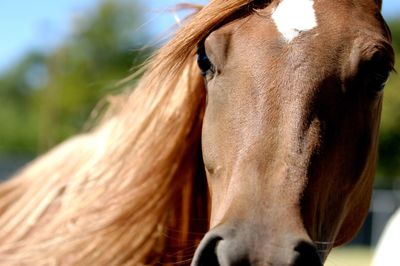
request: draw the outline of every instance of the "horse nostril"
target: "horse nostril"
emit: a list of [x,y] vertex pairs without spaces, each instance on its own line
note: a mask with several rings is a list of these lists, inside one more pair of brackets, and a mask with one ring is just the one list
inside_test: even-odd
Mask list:
[[196,251],[191,265],[194,266],[219,266],[219,264],[217,256],[215,249],[217,245],[218,242],[222,240],[221,236],[215,235],[209,235],[204,239],[202,240],[199,246]]
[[248,258],[249,253],[246,245],[243,240],[243,235],[238,235],[236,230],[227,224],[214,229],[206,234],[206,235],[201,242],[196,251],[191,266],[198,266],[250,266],[251,264]]
[[302,242],[295,247],[295,251],[299,253],[297,257],[296,258],[294,265],[297,266],[323,266],[321,259],[317,251],[317,250],[313,244],[305,242]]

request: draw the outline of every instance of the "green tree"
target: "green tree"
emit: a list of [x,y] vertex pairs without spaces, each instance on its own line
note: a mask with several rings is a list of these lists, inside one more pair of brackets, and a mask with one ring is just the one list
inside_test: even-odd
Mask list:
[[46,78],[44,61],[45,57],[42,53],[31,52],[13,68],[0,79],[0,123],[1,127],[0,134],[0,151],[3,153],[7,152],[18,153],[31,153],[37,149],[36,142],[38,135],[38,128],[37,124],[38,118],[38,113],[33,110],[32,103],[36,95],[35,86],[42,82],[38,77]]
[[140,9],[130,1],[109,1],[105,0],[98,7],[85,17],[76,18],[72,36],[52,52],[46,55],[34,52],[30,53],[14,68],[0,78],[0,103],[2,107],[0,111],[0,153],[28,153],[35,154],[45,150],[80,130],[97,102],[106,94],[110,93],[115,87],[115,83],[128,75],[131,68],[141,63],[148,56],[150,51],[141,49],[148,40],[146,34],[135,31],[141,24]]

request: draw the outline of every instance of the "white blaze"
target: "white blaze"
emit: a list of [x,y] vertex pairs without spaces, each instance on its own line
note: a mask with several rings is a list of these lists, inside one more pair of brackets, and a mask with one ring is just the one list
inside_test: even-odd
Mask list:
[[272,17],[275,23],[277,28],[288,42],[292,41],[296,37],[302,32],[313,29],[317,26],[317,22],[314,7],[313,8],[314,0],[282,0],[278,6],[273,12]]

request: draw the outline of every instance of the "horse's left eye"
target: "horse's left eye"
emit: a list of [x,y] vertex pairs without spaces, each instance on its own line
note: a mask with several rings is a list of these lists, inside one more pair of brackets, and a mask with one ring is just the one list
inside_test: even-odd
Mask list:
[[206,77],[208,75],[213,73],[214,71],[214,67],[207,55],[206,52],[205,48],[204,43],[203,43],[199,45],[197,51],[197,63],[201,72],[202,76]]
[[383,71],[385,72],[380,72],[374,73],[374,74],[371,78],[371,85],[375,90],[379,91],[383,90],[388,80],[390,75],[390,71],[388,70]]
[[389,63],[390,61],[386,58],[380,55],[381,54],[377,54],[372,57],[372,59],[365,65],[366,71],[365,73],[367,81],[367,84],[369,88],[376,92],[379,92],[383,90],[386,84],[393,69],[393,66]]

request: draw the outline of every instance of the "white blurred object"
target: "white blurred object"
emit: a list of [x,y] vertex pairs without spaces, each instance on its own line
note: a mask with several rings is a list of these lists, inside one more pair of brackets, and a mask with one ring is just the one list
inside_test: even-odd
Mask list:
[[373,259],[372,266],[400,266],[400,207],[396,212],[391,218],[386,226],[382,235],[378,243],[376,251]]

